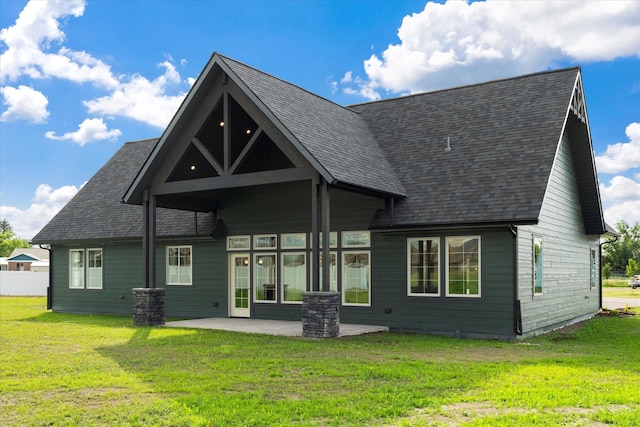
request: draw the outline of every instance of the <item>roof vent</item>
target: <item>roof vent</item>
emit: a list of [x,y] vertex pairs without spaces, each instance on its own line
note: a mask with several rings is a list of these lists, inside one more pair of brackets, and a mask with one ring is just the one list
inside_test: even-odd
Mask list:
[[450,152],[451,150],[450,136],[447,136],[446,139],[446,145],[445,150],[446,152]]

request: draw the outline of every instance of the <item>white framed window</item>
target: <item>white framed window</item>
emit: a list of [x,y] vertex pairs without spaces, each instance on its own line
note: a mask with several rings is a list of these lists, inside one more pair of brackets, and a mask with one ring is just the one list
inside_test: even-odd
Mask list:
[[342,248],[348,248],[371,247],[370,231],[342,231]]
[[[337,251],[330,251],[330,285],[329,292],[338,292],[338,276],[337,255]],[[319,278],[320,282],[320,286],[322,286],[323,280],[323,264],[322,253],[320,253]]]
[[307,256],[306,252],[281,252],[281,261],[282,303],[302,303],[302,293],[307,290],[308,273],[307,266]]
[[167,285],[192,285],[192,246],[167,246],[167,274]]
[[227,236],[227,250],[231,251],[238,250],[249,250],[251,245],[251,236],[245,235],[241,236]]
[[85,262],[84,255],[84,249],[71,249],[69,252],[69,288],[76,289],[84,289],[85,278],[84,269]]
[[69,254],[69,288],[74,289],[103,289],[103,250],[99,248],[83,249],[70,249]]
[[86,285],[87,289],[102,289],[103,282],[102,265],[102,249],[96,248],[87,249],[87,258],[86,281]]
[[532,279],[533,291],[534,295],[541,295],[543,292],[543,242],[542,237],[538,236],[532,236]]
[[590,251],[590,286],[591,288],[595,288],[597,284],[597,265],[596,261],[597,259],[597,255],[596,250],[592,248]]
[[440,296],[440,238],[429,237],[427,238],[411,238],[407,239],[407,294],[410,296]]
[[272,250],[277,249],[277,234],[270,234],[268,235],[254,235],[254,250]]
[[456,236],[452,237],[446,237],[446,277],[445,281],[446,285],[446,297],[481,297],[481,280],[480,273],[481,263],[480,248],[481,240],[480,236]]
[[343,305],[358,306],[371,306],[371,281],[370,258],[370,250],[364,251],[342,251],[342,301]]
[[256,253],[254,256],[253,277],[254,275],[254,301],[258,302],[267,303],[265,302],[273,303],[277,302],[277,253]]
[[306,233],[290,233],[286,234],[282,234],[280,237],[281,241],[281,247],[284,251],[284,249],[306,249]]
[[[338,233],[336,232],[330,232],[329,236],[330,240],[330,248],[335,250],[338,246]],[[323,241],[322,232],[319,232],[319,248],[323,248]],[[311,234],[310,237],[311,247],[313,244],[313,234]]]

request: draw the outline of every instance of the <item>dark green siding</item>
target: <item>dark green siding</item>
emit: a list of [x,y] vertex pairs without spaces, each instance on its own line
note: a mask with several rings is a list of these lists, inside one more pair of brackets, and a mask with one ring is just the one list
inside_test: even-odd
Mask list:
[[[89,244],[82,246],[52,246],[54,261],[52,275],[52,307],[53,311],[97,313],[132,314],[132,288],[141,286],[142,281],[141,254],[141,244],[123,244],[111,245]],[[103,248],[103,289],[69,289],[69,250],[79,248]]]
[[[487,230],[440,234],[429,232],[373,232],[371,252],[371,307],[341,307],[341,322],[385,325],[395,329],[449,334],[513,337],[513,237],[508,230]],[[157,286],[166,289],[166,316],[171,317],[226,317],[228,313],[228,257],[225,240],[183,238],[157,242]],[[482,285],[481,298],[444,297],[444,251],[441,251],[441,276],[442,296],[438,298],[407,296],[407,237],[443,237],[454,234],[481,235],[481,275]],[[56,264],[53,271],[53,309],[57,311],[132,314],[132,288],[142,286],[142,251],[140,242],[107,245],[87,244],[85,248],[100,247],[104,249],[103,290],[68,289],[68,266],[69,246],[54,246]],[[266,233],[311,232],[311,183],[305,182],[236,189],[224,201],[218,216],[223,219],[228,236]],[[367,229],[376,212],[384,206],[384,200],[337,189],[331,189],[331,228],[338,231]],[[166,285],[166,249],[168,245],[191,245],[193,284],[189,286]],[[293,320],[301,320],[301,304],[252,303],[251,316],[255,318]]]
[[372,255],[372,306],[367,308],[345,307],[341,308],[341,322],[385,325],[395,329],[456,335],[484,335],[508,338],[513,337],[513,277],[512,236],[508,231],[500,232],[480,231],[469,231],[466,235],[481,235],[481,268],[482,298],[445,297],[444,284],[444,250],[441,250],[441,297],[427,297],[407,296],[407,237],[443,237],[461,233],[436,234],[431,232],[415,233],[374,233]]

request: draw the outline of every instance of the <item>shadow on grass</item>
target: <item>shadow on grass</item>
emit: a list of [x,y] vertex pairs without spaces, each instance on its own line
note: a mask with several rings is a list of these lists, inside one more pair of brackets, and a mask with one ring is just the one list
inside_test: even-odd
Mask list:
[[48,311],[39,315],[24,319],[22,321],[48,323],[70,323],[86,325],[105,326],[132,327],[133,328],[132,316],[120,315],[92,314],[61,313]]

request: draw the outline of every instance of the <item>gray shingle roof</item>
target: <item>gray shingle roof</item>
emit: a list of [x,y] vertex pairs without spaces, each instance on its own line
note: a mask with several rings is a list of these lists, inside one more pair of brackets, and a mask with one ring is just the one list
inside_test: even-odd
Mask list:
[[[45,227],[33,238],[32,243],[50,243],[76,241],[100,241],[134,239],[142,239],[143,213],[141,206],[122,204],[121,198],[136,175],[156,143],[157,139],[146,140],[126,143],[112,157],[81,189]],[[157,236],[175,236],[194,235],[195,226],[194,213],[190,212],[157,208]],[[207,235],[213,228],[213,219],[210,215],[198,214],[198,233]]]
[[327,100],[294,85],[226,57],[219,56],[231,69],[293,135],[301,144],[337,181],[348,184],[380,192],[403,196],[406,194],[403,186],[364,120],[356,112]]
[[[519,222],[535,221],[538,217],[579,69],[572,68],[428,93],[357,105],[350,107],[360,112],[381,145],[410,196],[395,203],[394,221],[396,225]],[[377,226],[389,225],[390,212],[384,212],[374,221]],[[451,150],[445,150],[449,137]]]
[[[538,218],[575,85],[579,78],[579,68],[558,70],[457,88],[356,105],[345,108],[286,82],[215,53],[204,71],[212,73],[216,62],[232,73],[234,78],[284,128],[305,157],[310,157],[340,184],[395,196],[394,226],[416,226],[535,222]],[[142,234],[142,207],[120,203],[123,196],[137,190],[135,184],[148,185],[170,147],[164,147],[154,139],[125,144],[59,213],[34,238],[35,244],[84,240],[139,239]],[[194,213],[158,208],[157,236],[194,235]],[[179,133],[195,108],[186,100],[170,126]],[[595,171],[592,166],[586,185],[591,211],[599,204]],[[198,213],[198,233],[210,233],[216,224],[211,215]],[[391,223],[391,212],[380,211],[371,226],[384,227]],[[210,90],[210,80],[204,72],[196,85],[202,93]],[[586,141],[580,159],[589,170],[590,141]],[[189,94],[186,99],[198,103],[203,98],[198,91]],[[449,138],[451,150],[445,150]]]

